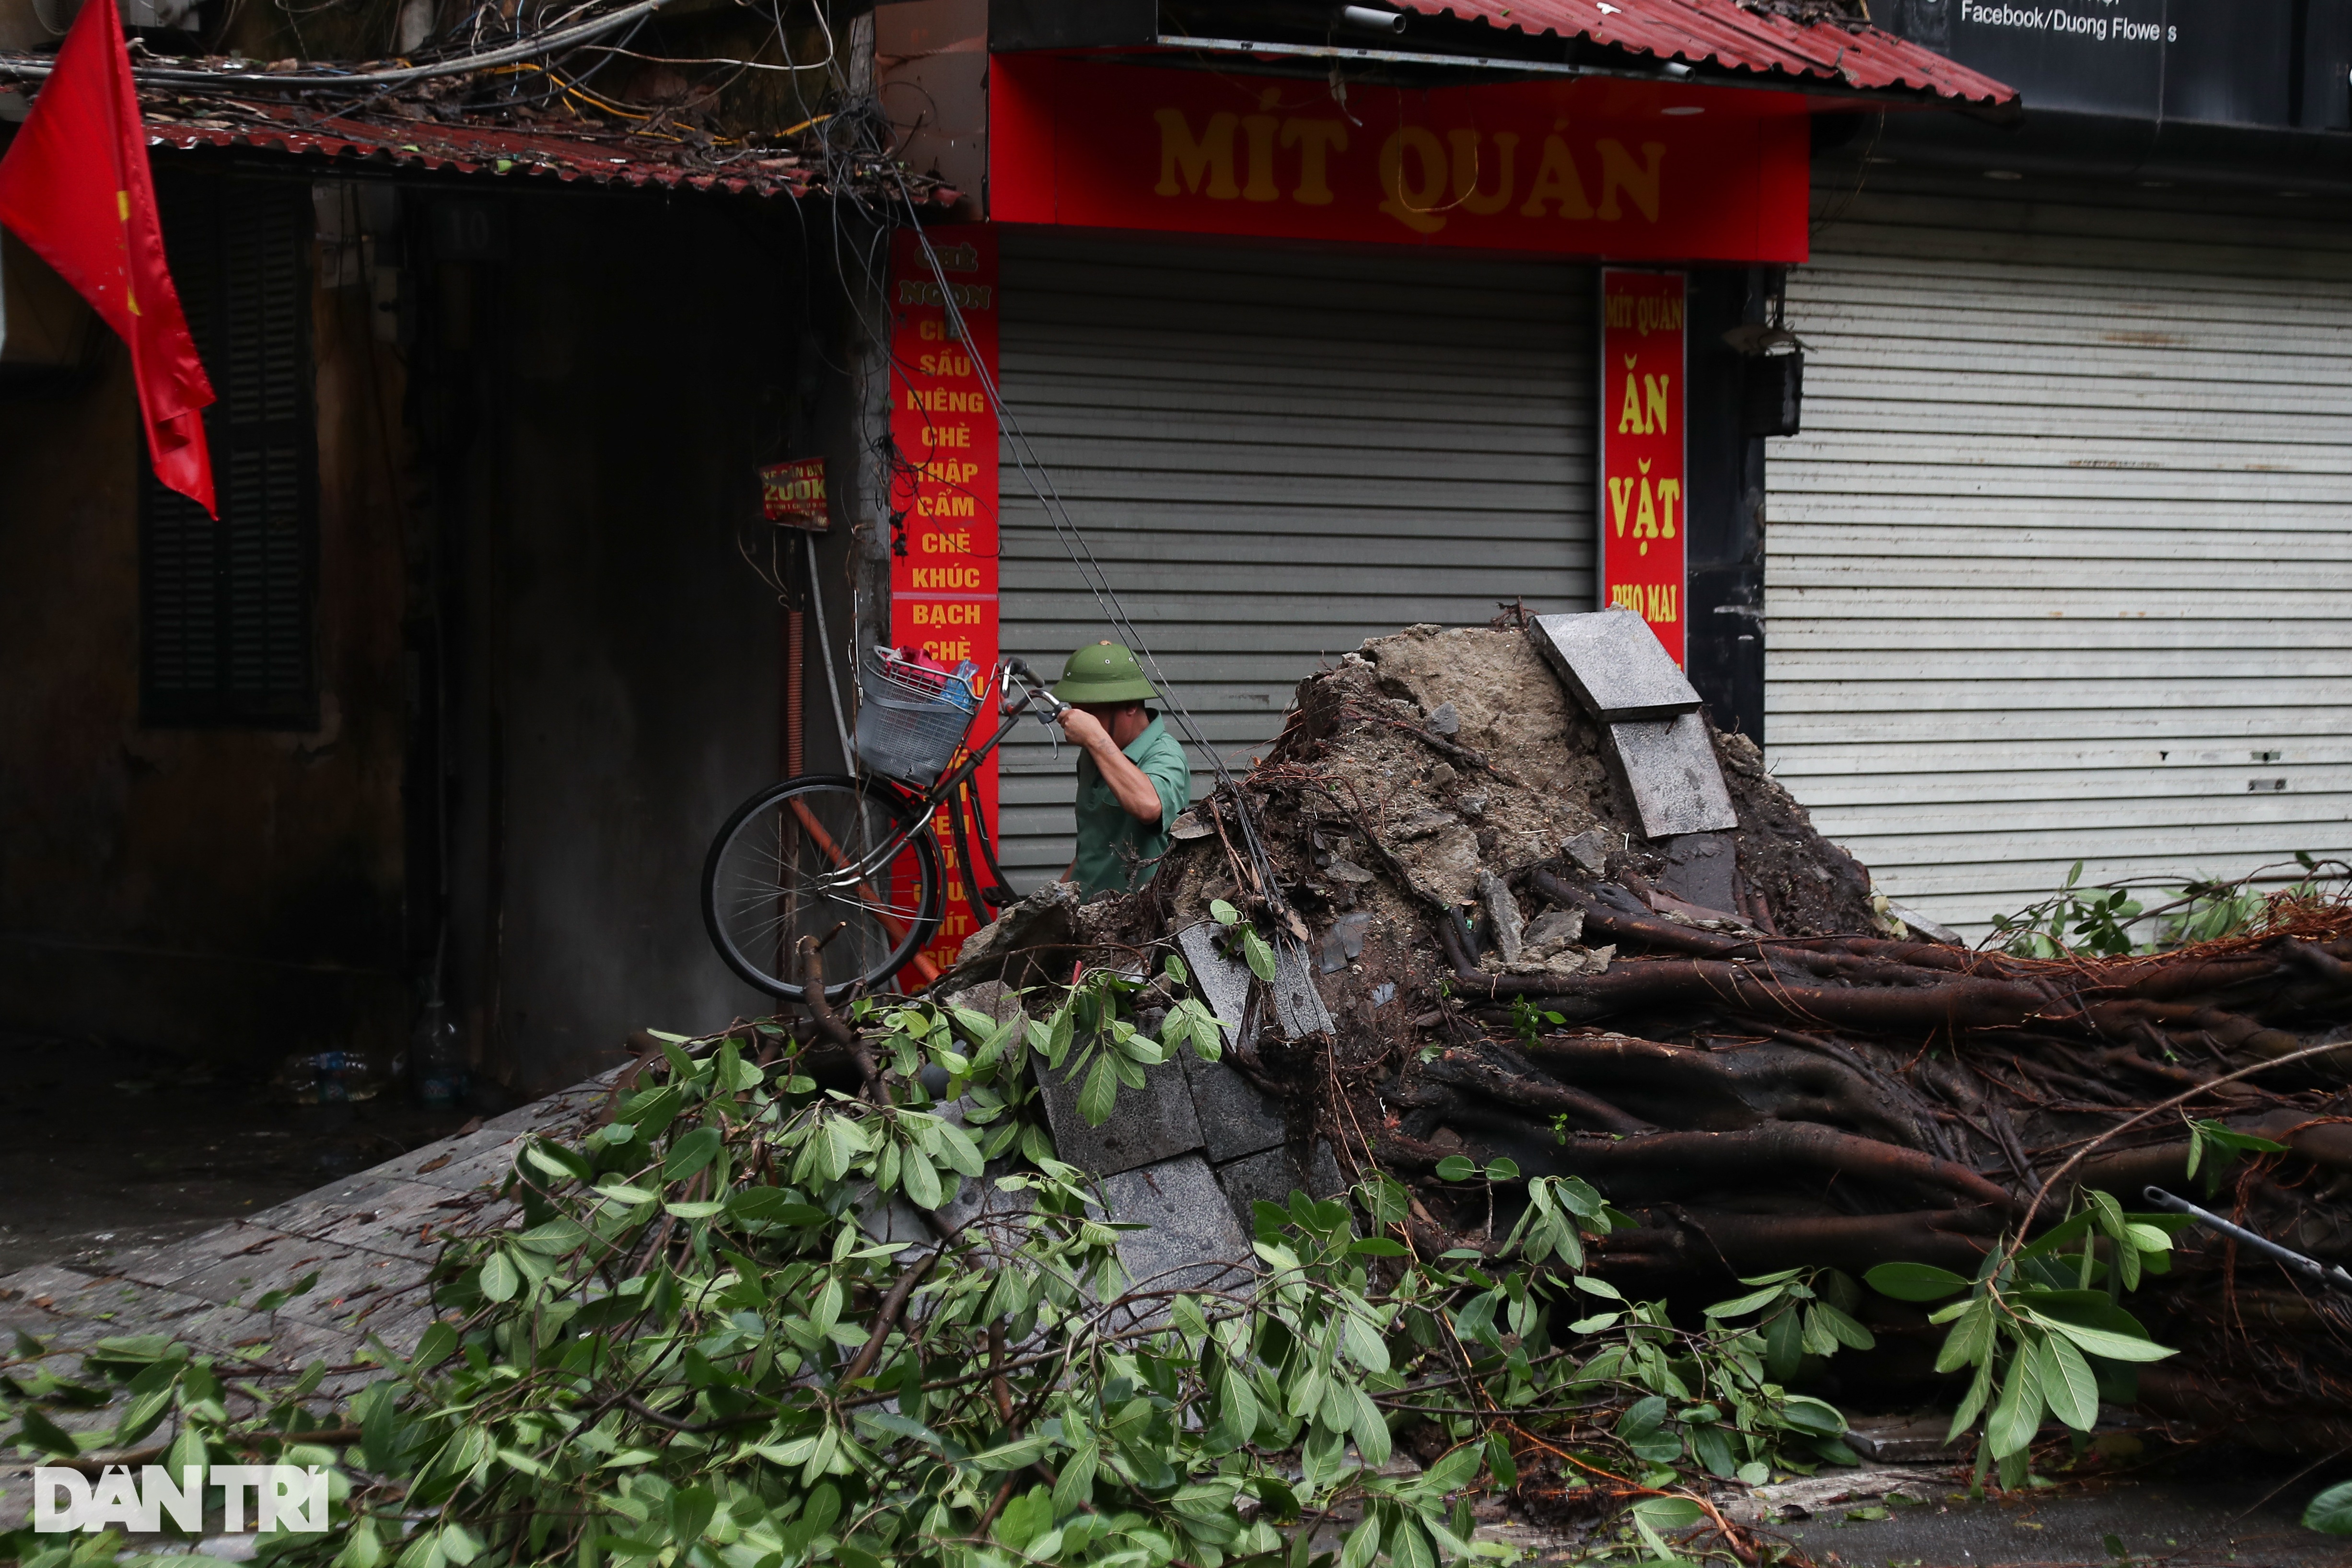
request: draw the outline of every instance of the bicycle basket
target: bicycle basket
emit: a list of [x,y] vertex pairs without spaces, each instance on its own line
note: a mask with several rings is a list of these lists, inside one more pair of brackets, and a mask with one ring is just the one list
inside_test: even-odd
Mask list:
[[869,650],[861,681],[862,698],[854,741],[860,762],[876,773],[926,787],[944,772],[973,720],[972,699],[950,675],[888,658],[878,649]]

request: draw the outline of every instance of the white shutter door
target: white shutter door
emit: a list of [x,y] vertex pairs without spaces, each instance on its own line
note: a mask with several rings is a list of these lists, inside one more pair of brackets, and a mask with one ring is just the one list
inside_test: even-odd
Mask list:
[[[1277,733],[1296,682],[1373,635],[1422,622],[1483,622],[1516,595],[1548,611],[1591,605],[1593,273],[1565,264],[1292,250],[1010,229],[1003,240],[1001,377],[1006,401],[1127,609],[1211,740],[1240,768]],[[1003,646],[1052,676],[1074,646],[1114,635],[1026,486],[1007,444],[1003,464]],[[1001,792],[1006,870],[1025,889],[1070,858],[1074,753],[1050,754],[1036,727],[1006,747]],[[1206,758],[1194,756],[1196,794],[1209,788]]]
[[2238,875],[2293,854],[2352,854],[2352,255],[2341,235],[2194,217],[1916,199],[1882,200],[1871,221],[1837,224],[1791,280],[1789,321],[1809,345],[1803,434],[1770,444],[1769,465],[1768,737],[1775,773],[1874,871],[1887,894],[1969,933],[2053,890],[2081,858],[2085,883],[2134,875]]

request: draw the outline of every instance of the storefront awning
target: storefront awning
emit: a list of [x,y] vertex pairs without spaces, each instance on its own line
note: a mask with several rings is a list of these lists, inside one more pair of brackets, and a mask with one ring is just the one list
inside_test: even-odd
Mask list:
[[[1806,79],[1862,90],[1912,89],[1959,103],[1999,108],[2017,102],[2016,90],[1874,26],[1792,16],[1769,0],[1389,0],[1400,11],[1475,24],[1526,37],[1588,38],[1598,44],[1688,64]],[[1801,9],[1782,0],[1788,13]]]
[[[384,107],[331,113],[220,98],[142,93],[142,118],[152,144],[190,150],[206,147],[242,148],[346,162],[387,164],[455,174],[533,177],[575,183],[803,197],[832,193],[821,166],[796,149],[724,144],[707,137],[625,135],[587,123],[522,129],[459,119],[410,119]],[[933,178],[912,178],[918,196],[945,206],[955,198]]]

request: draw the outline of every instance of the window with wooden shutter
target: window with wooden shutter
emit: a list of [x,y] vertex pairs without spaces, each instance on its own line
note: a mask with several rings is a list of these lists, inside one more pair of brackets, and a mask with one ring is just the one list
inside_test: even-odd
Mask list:
[[158,182],[169,264],[218,402],[205,413],[220,517],[159,485],[142,461],[142,722],[152,727],[221,725],[286,728],[312,727],[317,709],[312,609],[317,527],[314,401],[310,323],[310,196],[307,184],[191,177]]

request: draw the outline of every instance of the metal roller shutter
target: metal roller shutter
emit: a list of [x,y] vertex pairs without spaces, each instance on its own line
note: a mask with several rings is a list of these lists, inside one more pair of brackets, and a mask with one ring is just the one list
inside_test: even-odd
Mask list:
[[[1126,605],[1208,737],[1239,767],[1277,733],[1296,682],[1373,635],[1419,622],[1483,622],[1514,595],[1549,611],[1591,605],[1593,272],[1566,264],[1213,246],[1008,229],[1003,242],[1001,350],[1003,395]],[[1001,484],[1003,648],[1054,673],[1073,646],[1111,635],[1006,450]],[[1053,756],[1034,727],[1004,752],[1002,833],[1008,873],[1024,888],[1060,870],[1070,858],[1074,756]],[[1205,758],[1194,757],[1196,792],[1207,789]]]
[[2031,206],[1923,195],[1879,197],[1817,238],[1815,259],[1791,278],[1789,322],[1810,344],[1804,434],[1771,444],[1769,461],[1768,732],[1775,772],[1895,898],[1969,933],[2051,891],[2080,858],[2087,882],[2130,875],[2241,874],[2294,853],[2352,854],[2352,250],[2339,227],[2042,202]]

